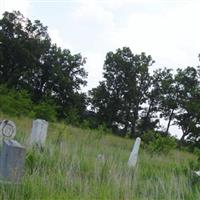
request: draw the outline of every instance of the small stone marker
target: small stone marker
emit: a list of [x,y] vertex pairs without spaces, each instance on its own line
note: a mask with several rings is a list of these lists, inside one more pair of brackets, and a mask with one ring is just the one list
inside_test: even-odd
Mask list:
[[12,139],[16,134],[16,128],[15,123],[9,120],[4,120],[0,121],[0,137],[3,137],[5,139]]
[[31,144],[36,144],[40,146],[44,146],[47,134],[48,124],[48,122],[47,121],[40,119],[36,119],[38,120],[34,120],[33,123],[31,135]]
[[21,146],[17,141],[13,140],[6,140],[4,141],[3,142],[3,147],[1,152],[0,163],[0,181],[11,183],[19,183],[22,177],[24,172],[25,154],[25,147]]
[[104,154],[98,154],[96,159],[103,162],[105,161],[105,157]]
[[195,175],[200,177],[200,171],[194,171],[194,173]]
[[137,162],[138,154],[141,141],[141,138],[137,137],[135,143],[133,147],[133,149],[130,155],[128,162],[128,166],[133,167],[135,167]]

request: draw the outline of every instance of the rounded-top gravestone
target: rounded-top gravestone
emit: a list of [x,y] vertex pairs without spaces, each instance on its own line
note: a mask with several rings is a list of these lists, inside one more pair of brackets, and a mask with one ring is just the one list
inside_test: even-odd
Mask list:
[[5,139],[10,139],[14,138],[14,137],[16,134],[16,127],[15,123],[9,120],[3,120],[1,121],[0,122],[0,135],[1,139],[3,137]]
[[40,146],[44,146],[45,144],[45,142],[47,134],[48,126],[48,122],[45,120],[39,119],[37,119],[33,121],[32,129],[31,134],[31,139],[30,137],[31,144],[36,144]]

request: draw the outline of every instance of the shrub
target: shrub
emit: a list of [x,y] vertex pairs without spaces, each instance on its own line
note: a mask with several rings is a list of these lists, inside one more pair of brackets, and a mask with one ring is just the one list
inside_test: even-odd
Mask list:
[[86,129],[90,129],[90,121],[88,120],[83,120],[83,121],[80,126],[81,128]]
[[5,86],[4,85],[0,85],[0,111],[4,113],[8,114],[12,116],[26,116],[30,117],[41,118],[49,121],[53,121],[55,120],[57,115],[55,103],[51,100],[44,100],[39,103],[34,105],[28,92],[24,90],[22,90],[18,91],[13,89],[9,89]]
[[104,135],[105,135],[109,133],[111,133],[111,131],[107,128],[105,124],[101,124],[101,126],[100,124],[96,130],[97,136],[100,140]]
[[194,153],[197,157],[198,164],[200,165],[200,149],[196,147],[195,146]]
[[34,110],[35,116],[36,118],[40,118],[48,121],[55,121],[57,116],[56,108],[55,104],[51,101],[44,101],[34,106]]
[[71,124],[75,126],[79,126],[81,121],[80,116],[80,114],[76,108],[72,108],[68,109],[65,113],[65,120],[67,124]]
[[0,110],[3,112],[8,114],[12,116],[28,116],[32,117],[34,116],[34,112],[32,110],[32,102],[30,96],[27,91],[24,90],[18,91],[10,89],[7,89],[5,86],[1,85],[0,88]]
[[176,147],[176,142],[175,138],[172,137],[167,135],[162,135],[158,132],[151,131],[147,131],[142,137],[143,140],[146,144],[147,149],[151,152],[158,153],[162,153],[166,154],[170,152],[170,151]]

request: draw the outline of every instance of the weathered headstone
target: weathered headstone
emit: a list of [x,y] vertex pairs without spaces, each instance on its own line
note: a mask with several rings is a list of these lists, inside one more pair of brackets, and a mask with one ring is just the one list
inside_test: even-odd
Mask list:
[[34,120],[33,123],[31,135],[31,144],[36,144],[40,146],[44,146],[47,134],[48,124],[48,122],[44,120],[38,119],[36,120]]
[[3,120],[1,121],[0,122],[0,137],[6,139],[12,139],[16,134],[16,128],[15,123],[9,120]]
[[136,138],[135,145],[134,143],[133,149],[130,155],[128,162],[128,166],[133,167],[135,167],[137,162],[139,149],[141,141],[141,138],[137,137],[139,138]]
[[25,154],[25,147],[21,146],[17,141],[13,140],[6,140],[4,141],[3,142],[3,147],[1,152],[0,161],[0,181],[12,183],[19,183],[22,177],[24,172]]

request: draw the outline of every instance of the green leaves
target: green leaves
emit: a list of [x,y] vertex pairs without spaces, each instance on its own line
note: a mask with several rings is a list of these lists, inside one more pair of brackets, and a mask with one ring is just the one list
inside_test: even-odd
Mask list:
[[139,117],[138,117],[141,106],[146,100],[148,90],[150,86],[150,77],[148,69],[154,62],[150,56],[146,56],[145,53],[141,53],[141,55],[134,55],[128,46],[121,49],[117,49],[116,53],[110,52],[107,53],[106,58],[104,65],[104,74],[105,81],[101,82],[99,86],[93,89],[90,93],[92,106],[97,112],[100,119],[106,123],[109,128],[113,128],[117,126],[121,126],[124,130],[125,133],[127,133],[128,129],[132,129],[132,134],[134,134],[137,121]]
[[[73,107],[77,109],[80,114],[82,113],[85,108],[85,103],[86,99],[85,95],[80,93],[81,86],[85,86],[87,82],[86,81],[87,74],[83,66],[87,60],[79,54],[72,55],[70,50],[62,49],[51,43],[51,40],[47,31],[47,27],[42,24],[39,20],[32,21],[26,18],[19,12],[14,11],[13,13],[5,12],[2,19],[0,19],[0,84],[6,84],[8,88],[13,88],[17,90],[26,90],[30,95],[32,101],[36,104],[42,103],[43,99],[53,99],[56,103],[56,107],[60,117],[65,117],[64,112],[69,111]],[[44,103],[45,105],[39,105],[36,107],[40,110],[47,105]]]

